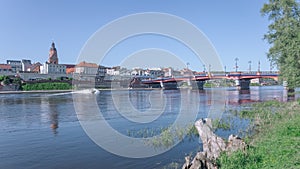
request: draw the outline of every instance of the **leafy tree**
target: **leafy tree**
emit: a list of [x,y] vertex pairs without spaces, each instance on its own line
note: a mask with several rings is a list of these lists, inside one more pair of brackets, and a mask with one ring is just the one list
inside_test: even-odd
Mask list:
[[0,77],[0,81],[3,81],[5,77],[6,76],[2,75]]
[[267,15],[270,22],[268,32],[264,35],[264,39],[266,39],[271,46],[268,53],[268,58],[279,67],[280,73],[282,79],[288,81],[288,87],[290,90],[294,90],[294,88],[300,86],[300,19],[299,0],[269,0],[269,2],[264,5],[261,10],[261,14],[265,16]]
[[3,80],[4,85],[12,84],[11,83],[11,79],[7,76],[5,76]]

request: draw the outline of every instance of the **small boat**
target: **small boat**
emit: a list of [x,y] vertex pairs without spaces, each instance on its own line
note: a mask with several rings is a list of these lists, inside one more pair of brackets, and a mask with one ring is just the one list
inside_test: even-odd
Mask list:
[[96,94],[94,95],[100,94],[100,91],[98,89],[93,88],[89,89],[79,90],[72,93],[88,94]]
[[91,88],[91,93],[93,94],[97,94],[95,95],[100,94],[100,91],[97,89],[93,88],[92,90]]

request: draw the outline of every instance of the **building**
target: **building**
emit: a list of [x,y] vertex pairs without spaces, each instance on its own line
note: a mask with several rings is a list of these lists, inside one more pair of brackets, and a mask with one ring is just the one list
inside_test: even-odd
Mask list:
[[112,76],[116,76],[120,75],[120,67],[118,66],[110,68],[108,68],[106,70],[106,74]]
[[170,66],[169,68],[163,68],[164,76],[165,77],[173,77],[173,70]]
[[40,67],[40,73],[43,74],[66,74],[66,65],[62,64],[58,64],[58,60],[57,49],[55,48],[55,44],[56,43],[52,42],[51,47],[49,51],[49,55],[48,62],[46,62],[41,66]]
[[21,71],[22,71],[22,65],[21,61],[17,60],[7,60],[7,65],[10,65],[11,66],[11,70],[13,73],[17,73]]
[[106,76],[107,72],[107,68],[108,69],[110,68],[103,66],[99,65],[101,66],[98,66],[97,76]]
[[153,78],[160,77],[164,77],[164,71],[160,68],[150,68],[147,70],[150,77],[151,76]]
[[47,62],[46,62],[41,66],[40,67],[40,73],[43,74],[66,74],[66,66],[62,64],[51,64]]
[[11,65],[7,64],[0,64],[0,72],[1,74],[12,73],[12,69]]
[[40,73],[40,66],[41,66],[43,65],[39,62],[35,63],[34,63],[31,65],[30,72],[39,73]]
[[73,74],[75,71],[75,65],[71,64],[65,64],[66,68],[66,74]]
[[14,73],[26,72],[30,72],[32,71],[32,67],[33,65],[31,64],[31,60],[22,59],[21,61],[17,60],[7,60],[7,64],[11,66],[13,74]]
[[96,75],[98,71],[98,65],[95,63],[90,63],[83,61],[76,65],[75,69],[75,73],[78,74],[92,75]]
[[22,59],[21,63],[22,67],[22,71],[26,72],[27,71],[31,71],[32,63],[31,65],[31,60],[28,60]]
[[193,76],[194,74],[195,73],[191,70],[187,68],[182,68],[184,69],[180,70],[182,76]]
[[58,64],[59,62],[58,63],[58,58],[57,49],[55,48],[55,44],[56,43],[52,42],[51,47],[49,51],[49,56],[48,63],[51,64]]

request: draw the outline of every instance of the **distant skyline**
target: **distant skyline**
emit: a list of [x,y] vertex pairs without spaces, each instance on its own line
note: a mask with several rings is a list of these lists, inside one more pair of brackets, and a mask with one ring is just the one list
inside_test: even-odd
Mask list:
[[[67,64],[76,63],[79,54],[86,41],[99,29],[110,22],[121,17],[132,14],[146,12],[159,12],[172,14],[187,20],[200,29],[209,39],[216,49],[227,71],[235,71],[235,58],[239,58],[238,64],[240,70],[248,70],[249,66],[249,61],[251,61],[251,70],[257,70],[259,60],[261,64],[261,70],[270,70],[270,63],[266,56],[269,46],[263,39],[263,35],[267,32],[268,20],[260,15],[260,10],[266,0],[241,1],[235,0],[224,2],[214,0],[210,1],[179,1],[167,0],[161,1],[157,0],[147,1],[143,0],[105,1],[91,1],[87,2],[79,1],[62,1],[56,0],[46,1],[30,0],[24,1],[10,0],[0,1],[0,63],[6,63],[6,60],[13,60],[30,59],[34,62],[44,62],[48,60],[48,53],[52,40],[56,43],[60,63]],[[188,65],[191,69],[200,71],[203,70],[203,65],[192,58],[187,56],[190,54],[184,49],[170,46],[168,39],[157,44],[157,37],[153,36],[144,37],[132,38],[131,41],[123,44],[122,53],[112,51],[102,63],[97,63],[107,66],[116,66],[121,64],[122,57],[132,54],[135,51],[140,51],[146,48],[156,48],[168,50],[181,56],[182,62]],[[164,42],[168,42],[167,46]]]

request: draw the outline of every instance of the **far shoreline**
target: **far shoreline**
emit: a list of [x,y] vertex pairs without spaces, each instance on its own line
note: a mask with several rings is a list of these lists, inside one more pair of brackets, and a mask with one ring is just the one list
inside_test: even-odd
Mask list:
[[66,93],[74,91],[72,90],[37,90],[23,91],[19,90],[21,91],[0,91],[0,94],[22,94],[29,93],[27,94],[36,93]]
[[[43,93],[66,93],[76,91],[78,90],[69,89],[71,90],[38,90],[22,91],[23,90],[17,91],[0,91],[0,95],[3,94],[26,94]],[[133,89],[123,88],[114,89],[108,88],[102,88],[98,89],[96,88],[97,90],[102,91],[114,91],[121,90],[119,91],[132,90],[132,91],[139,90],[161,90],[161,88],[137,88]]]

